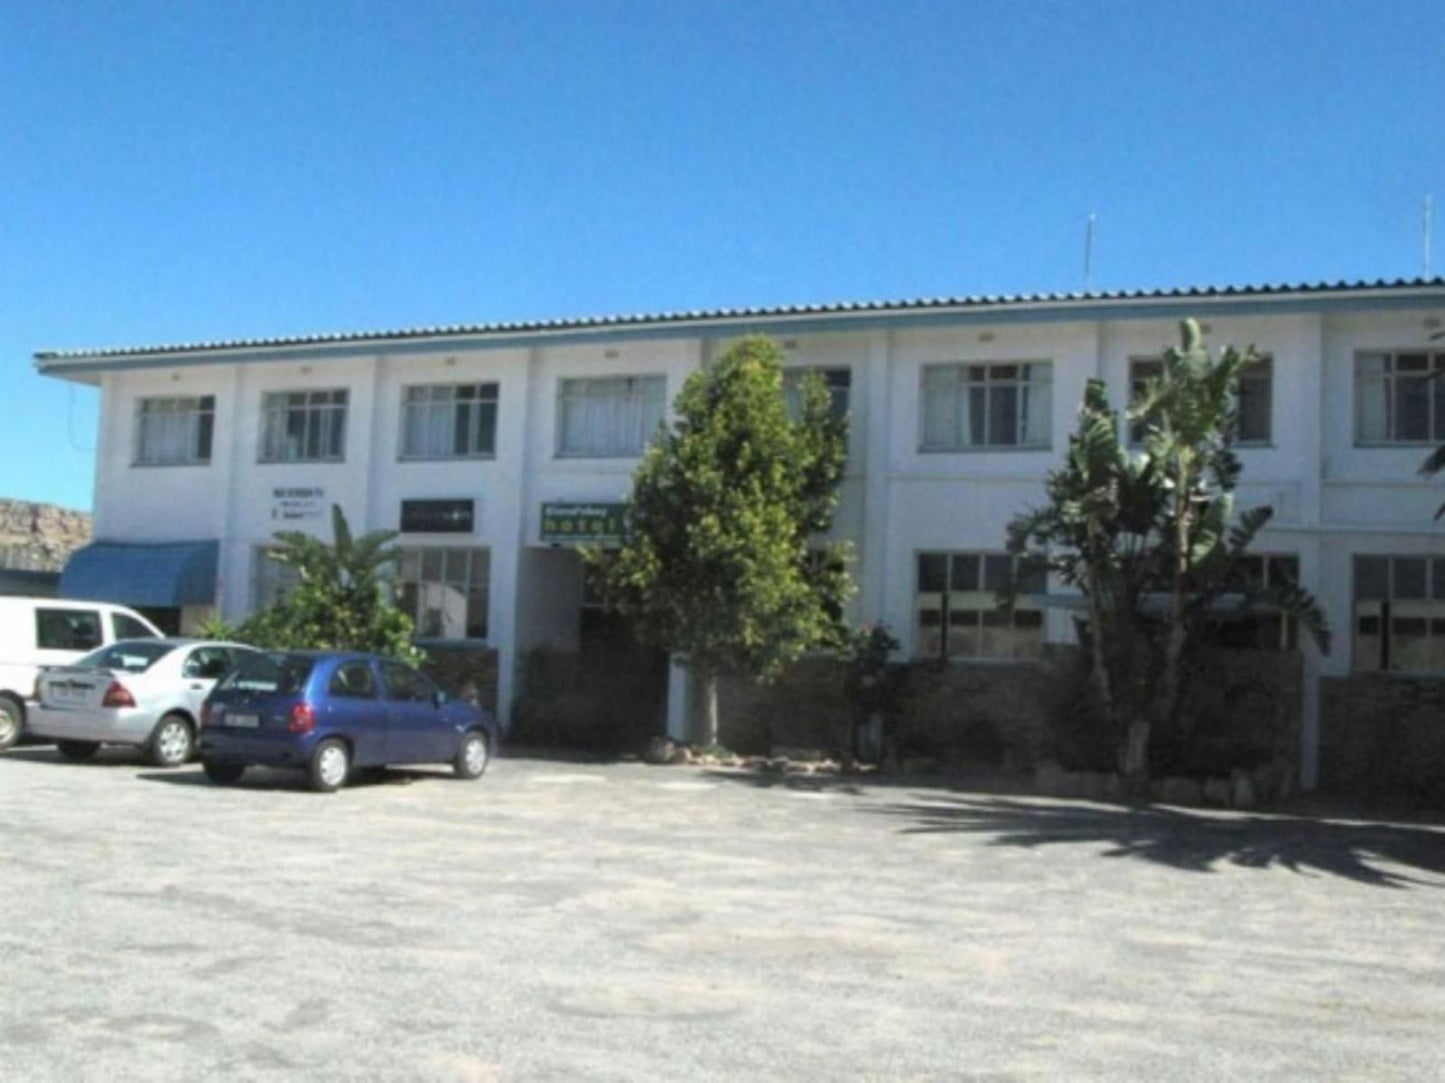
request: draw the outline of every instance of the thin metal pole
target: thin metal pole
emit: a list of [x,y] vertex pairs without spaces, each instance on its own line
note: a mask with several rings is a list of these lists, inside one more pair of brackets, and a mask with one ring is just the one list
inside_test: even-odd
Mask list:
[[1424,200],[1422,249],[1423,247],[1423,276],[1428,279],[1432,273],[1433,200],[1433,194],[1427,194]]
[[1098,215],[1091,213],[1087,218],[1084,258],[1084,291],[1087,293],[1092,291],[1092,258],[1096,219]]

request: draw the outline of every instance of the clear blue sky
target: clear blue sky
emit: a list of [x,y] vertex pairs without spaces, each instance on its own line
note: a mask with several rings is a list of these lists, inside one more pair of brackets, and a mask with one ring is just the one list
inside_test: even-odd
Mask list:
[[90,506],[96,394],[33,374],[33,350],[717,306],[1074,289],[1081,285],[1084,219],[1099,214],[1094,285],[1109,288],[1415,276],[1421,269],[1421,201],[1429,191],[1445,206],[1445,3],[1295,2],[758,2],[344,3],[47,3],[0,3],[0,494]]

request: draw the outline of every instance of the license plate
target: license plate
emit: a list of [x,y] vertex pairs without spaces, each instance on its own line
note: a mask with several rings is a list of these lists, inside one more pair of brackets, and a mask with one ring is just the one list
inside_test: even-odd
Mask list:
[[259,716],[252,714],[231,714],[226,716],[225,722],[227,726],[234,728],[258,728],[260,724]]
[[59,702],[70,703],[83,702],[86,698],[87,688],[71,685],[54,685],[51,689],[55,699]]

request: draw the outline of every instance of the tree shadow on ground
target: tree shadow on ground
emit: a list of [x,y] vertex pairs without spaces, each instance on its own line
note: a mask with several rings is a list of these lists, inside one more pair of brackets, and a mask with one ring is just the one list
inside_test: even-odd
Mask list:
[[1445,829],[1376,821],[1345,821],[1307,816],[1193,812],[1177,808],[1116,806],[966,797],[941,797],[935,801],[891,804],[874,809],[878,814],[907,821],[905,834],[955,833],[992,836],[989,845],[1029,848],[1060,844],[1106,844],[1102,857],[1141,859],[1184,871],[1208,873],[1220,863],[1259,870],[1282,869],[1301,874],[1327,874],[1378,887],[1445,886],[1445,882],[1422,880],[1410,872],[1445,877]]

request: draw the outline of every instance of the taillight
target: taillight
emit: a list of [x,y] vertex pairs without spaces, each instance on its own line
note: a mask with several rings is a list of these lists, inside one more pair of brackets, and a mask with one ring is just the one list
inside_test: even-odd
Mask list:
[[102,706],[110,708],[132,708],[136,706],[134,698],[129,690],[117,681],[112,681],[106,691],[102,700]]
[[316,721],[314,708],[308,703],[298,703],[292,707],[288,728],[291,733],[303,734],[311,732],[315,727]]

